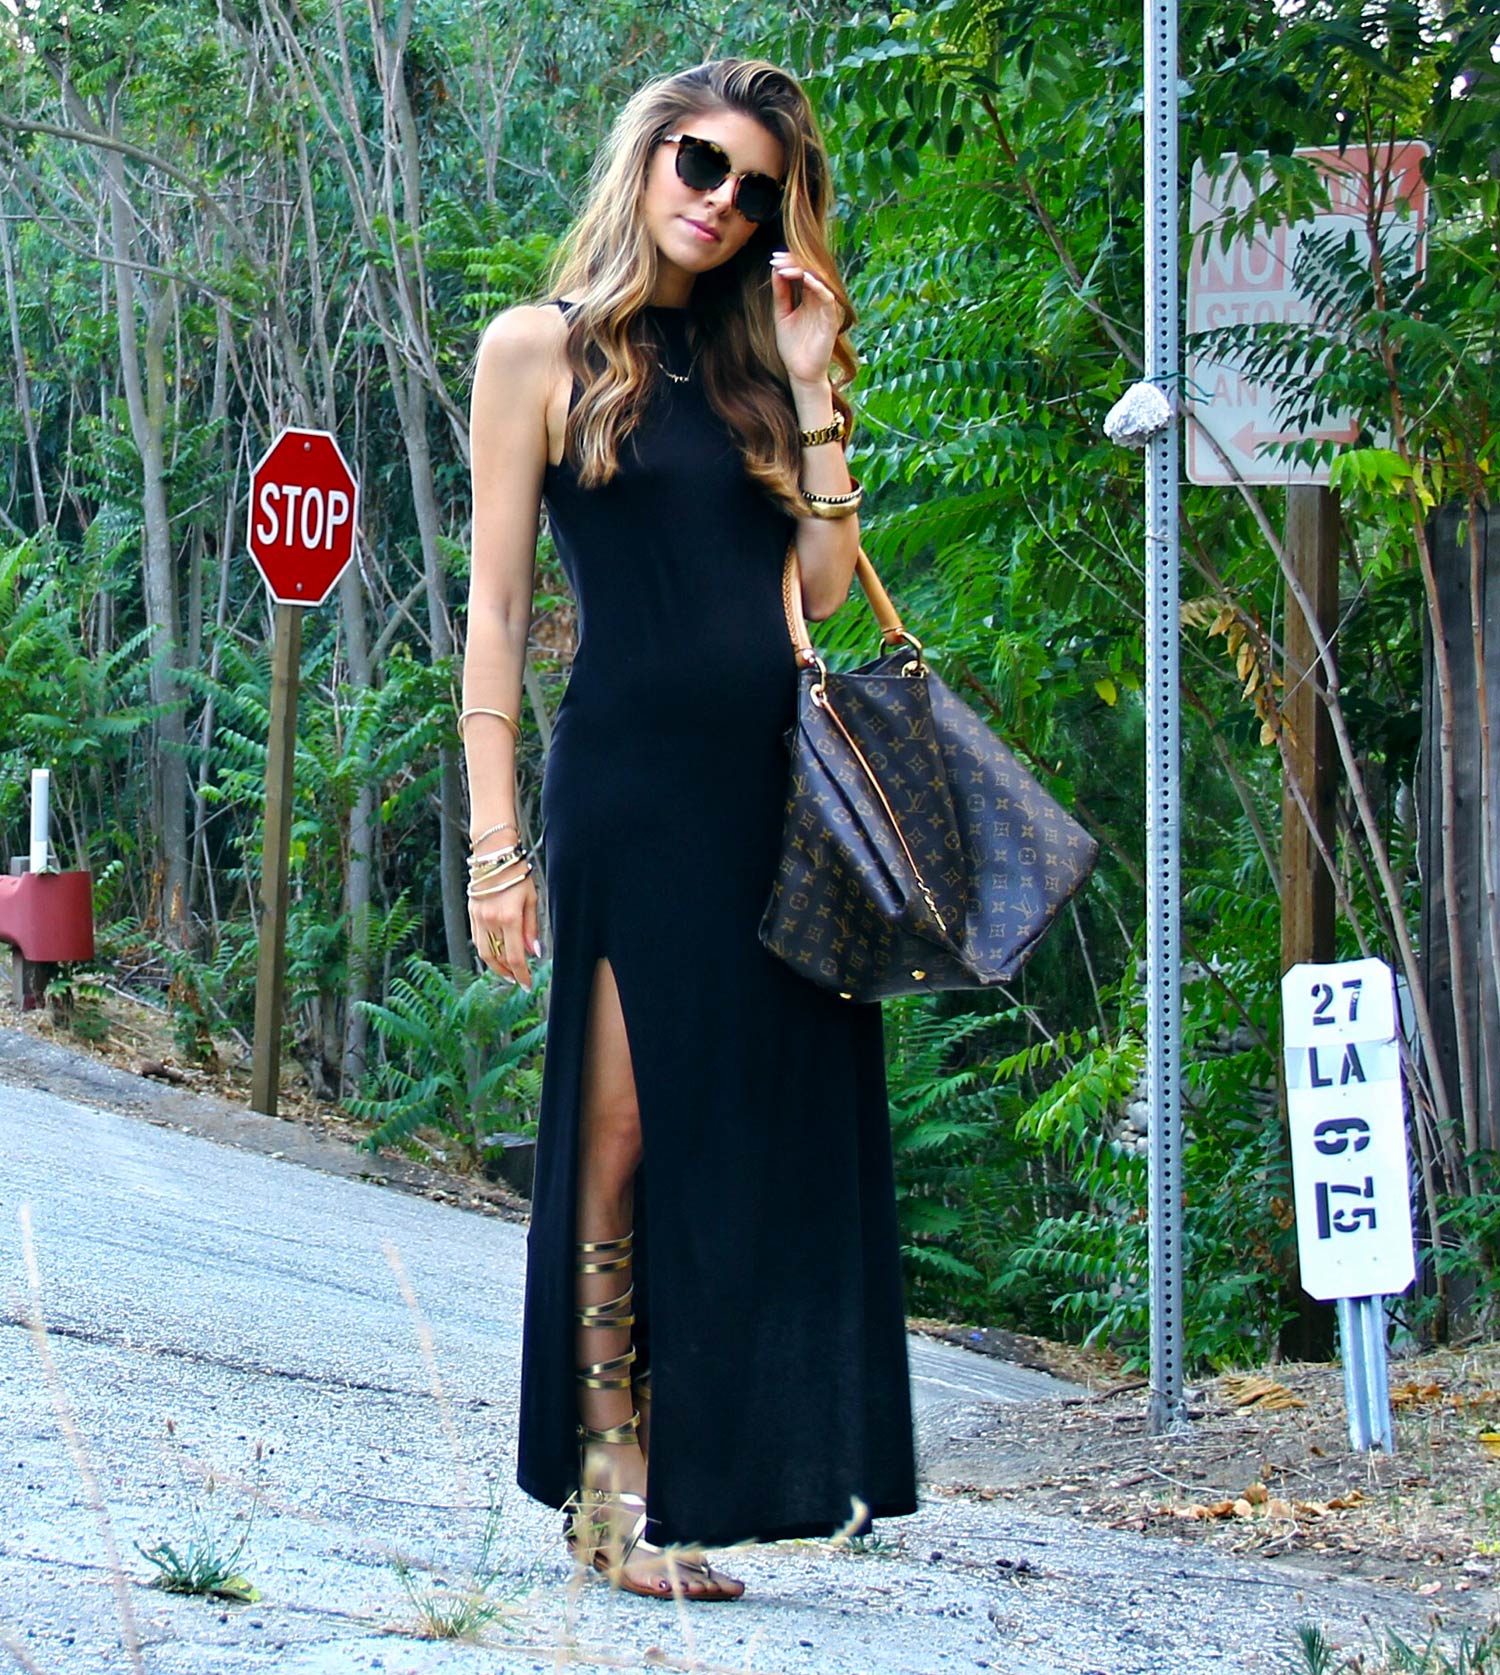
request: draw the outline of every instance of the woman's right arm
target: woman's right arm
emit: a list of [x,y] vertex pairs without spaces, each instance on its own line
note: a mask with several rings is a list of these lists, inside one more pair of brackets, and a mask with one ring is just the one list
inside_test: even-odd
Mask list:
[[[471,397],[470,438],[473,502],[471,572],[462,686],[463,709],[497,709],[519,720],[532,605],[533,575],[543,476],[548,456],[547,405],[557,376],[564,326],[558,310],[521,306],[504,313],[489,326],[481,339]],[[502,720],[476,713],[464,725],[464,745],[470,795],[470,841],[499,826],[479,847],[485,853],[517,841],[515,737]],[[529,955],[540,955],[537,891],[529,877],[516,887],[469,900],[471,927],[480,955],[492,971],[530,987]]]

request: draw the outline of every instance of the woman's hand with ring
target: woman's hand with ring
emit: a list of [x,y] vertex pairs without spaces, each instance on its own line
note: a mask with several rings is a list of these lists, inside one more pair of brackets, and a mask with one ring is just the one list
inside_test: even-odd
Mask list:
[[536,887],[530,876],[509,888],[470,898],[469,907],[472,934],[483,963],[494,973],[527,989],[532,986],[528,955],[539,958],[541,954],[538,924],[538,899]]

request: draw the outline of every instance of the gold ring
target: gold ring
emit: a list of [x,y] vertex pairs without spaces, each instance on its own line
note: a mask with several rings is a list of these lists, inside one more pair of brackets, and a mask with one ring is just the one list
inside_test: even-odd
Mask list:
[[503,960],[505,956],[503,944],[493,933],[490,933],[488,939],[491,950],[496,958]]

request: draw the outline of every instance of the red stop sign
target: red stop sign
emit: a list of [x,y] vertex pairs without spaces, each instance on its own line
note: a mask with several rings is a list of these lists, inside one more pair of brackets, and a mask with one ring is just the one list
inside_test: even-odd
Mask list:
[[251,482],[250,551],[276,603],[319,606],[330,594],[351,557],[358,514],[358,485],[333,436],[329,432],[290,428],[282,431],[254,469]]

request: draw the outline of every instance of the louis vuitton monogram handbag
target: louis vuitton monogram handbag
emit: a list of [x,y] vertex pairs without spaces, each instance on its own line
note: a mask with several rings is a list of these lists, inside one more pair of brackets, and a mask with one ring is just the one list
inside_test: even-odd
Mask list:
[[1097,858],[1097,844],[1026,771],[987,725],[931,671],[920,644],[906,629],[863,549],[856,572],[888,650],[851,673],[829,671],[810,642],[793,546],[783,573],[783,598],[789,632],[801,669],[780,863],[758,933],[763,944],[799,974],[849,1000],[867,1001],[927,990],[980,988],[1016,974],[1064,904],[1084,884]]

